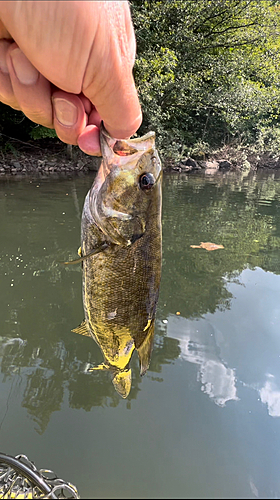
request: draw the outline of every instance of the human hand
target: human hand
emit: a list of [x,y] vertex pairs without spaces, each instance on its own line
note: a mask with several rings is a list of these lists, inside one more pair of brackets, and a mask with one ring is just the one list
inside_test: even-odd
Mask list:
[[127,1],[18,1],[0,1],[0,101],[16,109],[22,110],[25,115],[34,122],[56,130],[58,137],[67,144],[78,144],[83,151],[91,155],[100,155],[99,128],[101,120],[112,137],[120,139],[129,137],[136,132],[142,122],[142,114],[132,74],[135,56],[135,37]]

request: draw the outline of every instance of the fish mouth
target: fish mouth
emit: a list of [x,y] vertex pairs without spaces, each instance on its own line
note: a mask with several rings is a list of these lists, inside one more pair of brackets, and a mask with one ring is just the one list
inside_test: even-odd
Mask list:
[[127,206],[123,206],[123,200],[112,204],[112,196],[114,202],[114,196],[108,191],[108,200],[101,195],[105,188],[107,179],[111,175],[113,180],[117,172],[128,172],[132,171],[132,178],[135,166],[138,165],[138,159],[145,155],[151,158],[154,180],[153,189],[157,187],[162,178],[162,169],[160,160],[155,145],[155,132],[151,131],[141,137],[130,139],[118,139],[111,137],[105,128],[103,122],[101,122],[100,129],[100,136],[101,148],[103,160],[100,166],[89,195],[89,201],[91,209],[91,213],[96,224],[106,238],[106,242],[124,246],[129,246],[142,237],[145,231],[145,225],[137,215],[134,210],[129,210]]
[[[159,164],[158,173],[161,174],[162,170],[161,164],[155,145],[155,131],[150,131],[141,137],[122,139],[117,139],[111,136],[105,128],[103,121],[102,120],[100,127],[100,139],[102,156],[105,161],[102,162],[102,172],[100,172],[100,184],[102,184],[111,170],[112,163],[117,167],[121,168],[124,167],[129,168],[134,166],[137,161],[137,157],[141,157],[145,153],[151,153],[151,156],[156,158]],[[158,175],[155,183],[159,181]]]
[[160,171],[155,181],[154,186],[160,181],[161,181],[161,180],[163,176],[163,172],[161,168]]
[[131,368],[127,368],[123,370],[113,371],[112,374],[112,382],[118,394],[124,399],[126,399],[130,392],[131,388]]
[[[119,139],[112,137],[106,129],[103,120],[100,125],[100,134],[106,138],[108,146],[111,147],[116,154],[121,151],[121,149],[124,144],[132,146],[132,150],[134,145],[136,146],[135,153],[141,150],[144,151],[147,149],[144,144],[149,139],[155,138],[155,131],[150,131],[143,136],[134,138],[124,139]],[[132,152],[127,155],[134,154]],[[125,155],[119,155],[122,156],[127,156]]]

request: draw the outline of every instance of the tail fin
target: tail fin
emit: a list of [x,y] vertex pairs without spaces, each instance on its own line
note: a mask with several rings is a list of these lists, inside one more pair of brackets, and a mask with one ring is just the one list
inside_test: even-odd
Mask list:
[[125,369],[127,370],[117,371],[113,374],[112,381],[116,391],[117,391],[119,395],[125,399],[129,394],[130,393],[131,385],[131,369]]

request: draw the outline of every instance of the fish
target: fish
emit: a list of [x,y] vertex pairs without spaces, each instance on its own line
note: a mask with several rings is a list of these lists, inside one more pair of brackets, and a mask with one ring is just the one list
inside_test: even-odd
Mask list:
[[133,352],[137,350],[142,377],[149,367],[153,347],[156,311],[161,277],[162,253],[162,230],[161,221],[162,199],[162,166],[155,144],[155,132],[151,131],[142,137],[123,140],[118,140],[111,137],[102,123],[100,129],[100,137],[102,160],[94,181],[85,198],[81,221],[81,245],[77,262],[82,261],[82,285],[83,303],[85,319],[73,332],[93,338],[103,353],[103,363],[87,370],[105,369],[110,372],[115,389],[121,397],[125,398],[130,394],[132,377],[130,363]]

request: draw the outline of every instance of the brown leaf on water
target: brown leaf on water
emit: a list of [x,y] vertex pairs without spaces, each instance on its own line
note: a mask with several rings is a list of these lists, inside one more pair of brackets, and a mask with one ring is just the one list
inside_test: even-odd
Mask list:
[[209,251],[217,250],[218,249],[224,249],[224,246],[222,245],[218,245],[214,243],[208,242],[201,242],[200,245],[190,245],[191,248],[203,248]]

